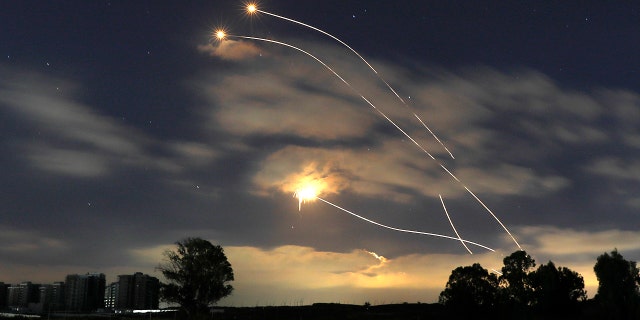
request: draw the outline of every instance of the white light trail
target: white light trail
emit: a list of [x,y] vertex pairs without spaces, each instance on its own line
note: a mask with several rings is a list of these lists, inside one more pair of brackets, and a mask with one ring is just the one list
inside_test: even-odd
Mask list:
[[466,190],[486,209],[502,227],[508,234],[512,239],[518,247],[521,251],[523,249],[522,248],[519,244],[515,238],[502,222],[497,217],[488,206],[485,205],[468,187],[463,185]]
[[455,159],[454,155],[451,152],[444,144],[435,134],[422,120],[418,115],[414,114],[414,115],[419,121],[428,131],[434,138],[449,154],[452,159]]
[[320,197],[315,198],[330,205],[351,215],[355,217],[375,225],[391,230],[400,232],[418,234],[449,239],[459,241],[477,246],[483,248],[492,252],[495,252],[495,250],[484,245],[478,243],[463,239],[459,237],[458,238],[439,234],[420,231],[404,229],[389,226],[372,220],[359,215],[330,202]]
[[469,253],[469,254],[473,254],[473,253],[467,246],[459,234],[454,225],[449,215],[443,199],[441,195],[439,193],[439,197],[443,207],[444,211],[451,226],[454,231],[454,232],[462,244],[466,249]]
[[[371,69],[374,73],[401,102],[405,107],[409,108],[408,104],[405,101],[396,91],[378,72],[367,60],[354,49],[346,43],[335,36],[321,29],[297,20],[286,17],[269,12],[258,9],[255,4],[249,4],[247,7],[247,11],[251,14],[258,12],[290,22],[303,26],[321,33],[331,38],[350,50],[353,53]],[[418,119],[421,123],[452,157],[453,159],[453,156],[446,146],[441,141],[435,134],[419,117]],[[418,117],[415,113],[414,116]]]

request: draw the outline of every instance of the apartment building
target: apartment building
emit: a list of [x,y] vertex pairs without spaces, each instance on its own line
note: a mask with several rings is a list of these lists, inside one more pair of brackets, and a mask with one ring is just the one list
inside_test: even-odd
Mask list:
[[77,274],[67,275],[65,281],[65,310],[72,312],[92,312],[104,308],[104,296],[106,281],[106,276],[102,273],[89,273],[82,275]]
[[[159,292],[160,284],[157,278],[138,272],[132,275],[118,275],[117,290],[114,309],[126,310],[157,309],[159,302]],[[116,286],[114,282],[112,285]],[[109,293],[113,295],[113,292]]]

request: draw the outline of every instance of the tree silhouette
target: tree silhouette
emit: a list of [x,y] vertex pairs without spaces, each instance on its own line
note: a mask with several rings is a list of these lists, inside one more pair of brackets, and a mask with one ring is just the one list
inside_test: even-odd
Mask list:
[[611,254],[605,253],[598,257],[594,268],[599,284],[598,290],[595,299],[603,310],[605,315],[610,319],[640,319],[640,296],[638,287],[640,284],[640,272],[636,265],[636,261],[626,261],[616,248]]
[[169,250],[164,253],[167,262],[158,267],[169,283],[162,284],[161,295],[164,301],[179,304],[188,319],[197,319],[199,315],[208,314],[208,307],[232,292],[233,287],[227,283],[234,280],[233,270],[224,253],[223,248],[200,238],[187,238],[181,241],[176,242],[177,250],[173,251]]
[[498,288],[498,278],[493,274],[491,274],[479,264],[476,263],[471,266],[459,267],[452,271],[445,289],[441,293],[439,297],[439,302],[455,311],[472,313],[491,309],[496,303]]
[[529,275],[531,284],[534,291],[533,298],[533,304],[537,310],[546,313],[553,313],[557,315],[561,313],[566,316],[573,314],[577,311],[578,301],[586,301],[586,293],[584,290],[584,280],[578,273],[564,267],[556,267],[554,263],[550,261],[545,265],[540,265],[538,269]]
[[519,250],[504,258],[503,261],[504,265],[502,269],[502,274],[499,279],[503,294],[505,302],[516,308],[520,308],[530,305],[532,301],[533,290],[528,275],[531,269],[533,269],[536,265],[534,259],[523,250]]

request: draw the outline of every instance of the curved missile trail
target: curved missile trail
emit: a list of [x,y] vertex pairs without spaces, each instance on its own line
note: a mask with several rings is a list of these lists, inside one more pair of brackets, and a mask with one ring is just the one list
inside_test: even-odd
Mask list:
[[[350,50],[353,53],[371,69],[374,73],[401,102],[408,108],[409,108],[408,104],[399,95],[396,91],[378,72],[369,62],[354,49],[346,43],[333,35],[323,30],[305,23],[289,18],[265,11],[258,9],[255,4],[249,4],[247,7],[247,11],[251,14],[258,12],[303,26],[321,33],[331,38]],[[428,131],[450,155],[452,159],[455,159],[453,155],[440,139],[436,136],[434,132],[428,128],[426,124],[414,113],[413,114],[422,124]]]
[[451,225],[454,232],[463,245],[470,254],[474,254],[473,253],[467,246],[457,231],[449,215],[443,199],[441,195],[439,193],[440,200],[442,204],[444,211],[450,224]]
[[507,233],[518,247],[518,248],[522,250],[522,248],[512,234],[494,213],[461,181],[450,171],[423,147],[383,112],[379,109],[348,82],[329,66],[321,60],[312,54],[302,49],[290,44],[274,40],[262,38],[237,35],[227,35],[218,38],[222,40],[225,38],[236,38],[260,41],[276,44],[294,49],[307,55],[315,60],[322,65],[332,73],[352,90],[370,106],[376,111],[397,129],[407,138],[412,142],[422,151],[438,164],[446,172],[455,180],[459,183],[482,205]]
[[481,244],[463,239],[459,237],[458,238],[444,235],[426,232],[411,230],[404,229],[388,226],[361,216],[319,197],[315,198],[319,200],[328,204],[349,214],[355,217],[370,223],[387,229],[400,232],[418,234],[449,239],[471,244],[485,249],[490,251],[495,252],[495,250]]
[[[431,158],[435,161],[438,160],[432,155],[399,126],[384,113],[380,110],[356,89],[333,69],[321,60],[312,54],[302,49],[287,43],[269,39],[248,36],[234,35],[225,35],[225,37],[262,41],[277,44],[291,48],[301,52],[309,56],[321,64],[338,78],[358,95],[362,99],[402,133],[419,148]],[[459,182],[461,182],[441,164],[439,165],[443,168]]]

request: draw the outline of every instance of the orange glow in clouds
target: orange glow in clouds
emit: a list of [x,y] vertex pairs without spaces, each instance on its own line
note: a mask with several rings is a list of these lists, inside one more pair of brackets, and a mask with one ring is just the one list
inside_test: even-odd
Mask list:
[[311,202],[322,197],[332,194],[337,194],[348,187],[348,182],[336,166],[335,162],[325,160],[320,162],[312,161],[300,166],[300,170],[296,173],[286,173],[291,169],[287,168],[283,168],[271,169],[276,176],[269,177],[274,187],[286,194],[293,194],[293,197],[298,199],[300,211],[302,203]]

